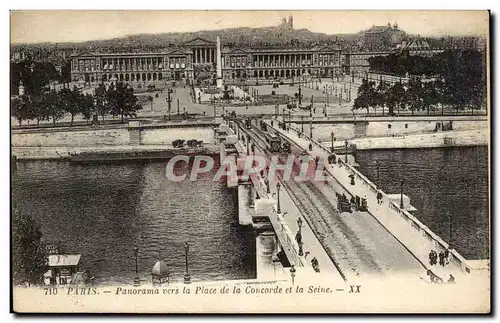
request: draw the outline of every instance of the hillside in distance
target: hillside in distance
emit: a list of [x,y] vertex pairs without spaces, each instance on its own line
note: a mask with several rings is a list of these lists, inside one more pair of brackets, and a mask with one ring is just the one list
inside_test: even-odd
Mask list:
[[75,50],[81,50],[114,49],[137,49],[174,47],[198,37],[215,42],[218,35],[223,45],[230,46],[240,46],[293,45],[297,46],[311,44],[327,44],[351,42],[357,42],[362,38],[357,34],[351,34],[329,35],[322,33],[313,32],[306,29],[289,29],[278,27],[267,27],[257,28],[241,27],[239,28],[233,28],[217,30],[207,30],[194,32],[150,34],[140,34],[121,37],[107,40],[89,41],[77,43],[52,43],[26,44],[18,44],[11,46],[14,47],[65,48],[71,48]]

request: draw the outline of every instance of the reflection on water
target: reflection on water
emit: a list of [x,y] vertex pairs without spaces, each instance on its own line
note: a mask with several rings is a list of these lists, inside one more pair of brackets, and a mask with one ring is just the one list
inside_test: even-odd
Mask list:
[[[489,226],[488,149],[485,145],[476,147],[458,147],[427,149],[411,149],[389,150],[358,151],[356,161],[360,165],[359,169],[386,192],[391,193],[399,193],[400,180],[405,178],[404,191],[411,199],[411,203],[419,210],[413,213],[416,217],[447,242],[450,243],[450,225],[447,214],[451,215],[451,243],[459,253],[468,259],[489,258]],[[378,181],[376,160],[380,162],[378,169]]]
[[136,244],[139,248],[139,270],[141,279],[151,281],[150,271],[155,261],[160,257],[166,261],[171,271],[171,281],[181,280],[185,269],[185,263],[183,243],[187,240],[190,244],[189,259],[189,270],[193,280],[212,280],[256,278],[254,233],[239,228],[237,217],[237,195],[235,191],[227,188],[225,182],[212,182],[212,174],[199,174],[197,182],[185,181],[173,183],[167,180],[165,174],[165,163],[102,165],[76,165],[60,162],[37,161],[18,163],[18,169],[13,179],[13,198],[22,212],[29,212],[40,225],[46,242],[57,243],[65,253],[82,253],[82,266],[94,275],[98,283],[131,284],[135,275],[135,261],[133,249]]

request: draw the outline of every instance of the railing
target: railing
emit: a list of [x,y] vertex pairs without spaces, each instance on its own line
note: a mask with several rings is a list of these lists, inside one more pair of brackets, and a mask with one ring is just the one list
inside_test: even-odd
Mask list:
[[[294,242],[293,234],[283,218],[277,211],[277,206],[273,206],[273,212],[269,216],[270,221],[280,242],[288,257],[290,262],[297,267],[303,267],[304,265],[302,261],[298,255],[299,251],[299,247],[297,242]],[[255,176],[249,176],[255,188],[262,192],[262,196],[268,195],[266,192],[265,182],[258,172]],[[239,154],[246,154],[246,149],[240,141],[238,141],[235,146]],[[229,127],[228,133],[234,134],[233,130]],[[276,177],[281,183],[284,188],[284,184],[280,178]]]
[[[422,223],[406,210],[401,208],[393,202],[389,202],[389,207],[410,224],[415,229],[419,231],[424,237],[433,242],[437,250],[441,249],[442,251],[449,250],[451,257],[451,261],[455,263],[461,270],[467,273],[471,273],[471,268],[467,263],[466,259],[455,250],[453,249],[449,249],[449,244],[447,243]],[[383,195],[387,195],[382,191],[362,173],[354,167],[346,163],[339,159],[339,162],[343,164],[359,181],[369,187],[369,188],[374,194],[380,191]],[[322,150],[329,154],[332,152],[315,140],[304,134],[300,135],[305,138]],[[300,130],[293,127],[289,127],[289,129],[301,134]],[[329,175],[335,178],[331,172],[326,168],[325,169],[329,174]],[[340,182],[339,183],[342,187],[347,190]]]

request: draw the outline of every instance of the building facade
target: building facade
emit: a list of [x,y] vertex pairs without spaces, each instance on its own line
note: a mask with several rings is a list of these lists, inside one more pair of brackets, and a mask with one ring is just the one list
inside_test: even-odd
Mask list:
[[[112,79],[130,83],[146,83],[163,82],[167,80],[193,80],[198,78],[202,70],[215,74],[217,57],[216,43],[200,38],[196,38],[170,51],[151,53],[84,53],[71,56],[71,79],[76,82],[83,81],[90,83],[106,82]],[[339,47],[329,46],[319,46],[305,49],[281,49],[277,48],[255,49],[250,48],[240,49],[233,49],[223,48],[221,52],[222,76],[224,80],[239,79],[266,79],[289,78],[300,76],[306,74],[315,77],[330,77],[345,72],[349,73],[352,69],[348,64],[355,64],[354,70],[362,69],[363,71],[368,68],[367,57],[379,55],[383,53],[343,53]]]
[[152,83],[160,81],[169,80],[193,79],[195,66],[200,65],[212,66],[216,60],[215,42],[208,41],[200,38],[196,38],[188,42],[184,43],[182,47],[176,48],[172,50],[163,52],[141,53],[84,53],[71,56],[71,77],[72,81],[84,81],[88,83],[105,82],[113,78],[119,81],[134,83]]
[[262,79],[289,78],[303,75],[307,73],[312,76],[323,77],[330,77],[341,72],[341,48],[323,47],[307,49],[244,49],[222,50],[222,75],[224,80],[243,78]]
[[377,56],[386,56],[390,54],[390,51],[384,51],[382,52],[355,52],[343,53],[343,59],[342,70],[344,74],[352,74],[352,73],[356,74],[368,72],[370,68],[369,63],[369,58]]

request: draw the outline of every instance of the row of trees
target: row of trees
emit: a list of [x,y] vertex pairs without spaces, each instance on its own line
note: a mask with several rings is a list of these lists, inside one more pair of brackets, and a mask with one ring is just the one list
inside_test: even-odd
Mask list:
[[386,107],[389,115],[394,115],[397,110],[399,114],[400,109],[411,109],[412,115],[417,111],[427,111],[427,114],[439,107],[443,110],[445,106],[452,106],[457,112],[468,108],[472,110],[480,108],[485,102],[485,98],[484,93],[481,88],[472,86],[465,92],[457,92],[455,84],[446,82],[440,79],[435,79],[423,82],[421,79],[412,79],[406,84],[398,82],[391,85],[385,82],[376,82],[363,79],[361,86],[358,89],[358,95],[354,101],[353,109],[366,109],[369,115],[369,108],[381,108],[383,115]]
[[55,81],[62,83],[70,81],[70,66],[69,61],[65,62],[61,67],[61,73],[58,72],[53,64],[49,62],[43,62],[27,59],[19,62],[11,62],[10,67],[10,82],[11,94],[17,95],[18,93],[20,82],[22,81],[26,93],[39,93],[45,90],[45,88],[49,86],[50,82]]
[[11,115],[17,119],[20,125],[23,120],[31,120],[36,119],[38,126],[40,121],[48,120],[52,120],[54,126],[56,125],[56,121],[62,119],[66,113],[71,114],[71,126],[75,116],[80,115],[88,122],[95,115],[100,115],[104,121],[105,115],[120,116],[123,123],[125,117],[135,117],[137,112],[141,107],[138,103],[138,98],[135,96],[133,88],[120,82],[115,85],[112,83],[108,88],[102,83],[95,89],[93,94],[88,93],[84,95],[76,86],[72,89],[64,88],[59,91],[42,91],[37,93],[33,92],[17,97],[11,97]]
[[450,106],[456,110],[477,109],[486,104],[486,71],[483,54],[473,50],[464,51],[446,51],[430,57],[425,57],[402,55],[389,55],[385,57],[375,57],[369,60],[371,70],[383,71],[398,75],[409,73],[411,78],[406,85],[397,82],[392,85],[382,82],[377,83],[364,80],[358,91],[358,96],[354,102],[353,109],[367,109],[368,113],[370,107],[388,109],[390,114],[394,114],[394,109],[408,108],[413,111],[425,110],[429,111],[437,106]]
[[407,74],[417,76],[432,76],[439,75],[445,78],[458,77],[471,74],[475,76],[485,77],[486,68],[485,54],[476,50],[447,50],[428,57],[417,55],[409,55],[408,51],[400,54],[390,54],[386,56],[380,56],[370,57],[368,60],[371,71],[388,73],[399,76],[404,76]]

